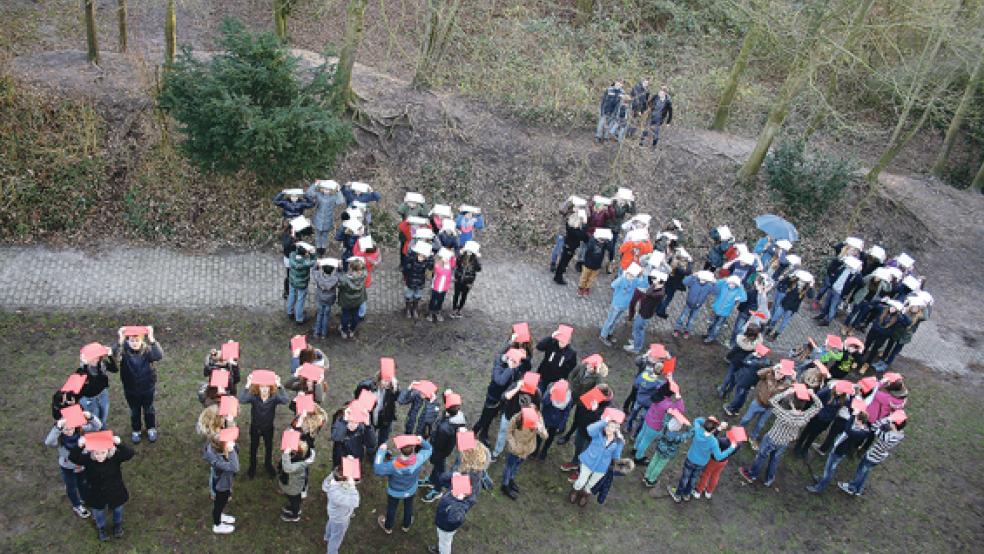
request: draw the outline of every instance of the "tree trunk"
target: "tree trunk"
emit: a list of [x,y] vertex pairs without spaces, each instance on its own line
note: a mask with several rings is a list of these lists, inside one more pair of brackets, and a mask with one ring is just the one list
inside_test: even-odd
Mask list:
[[984,190],[984,161],[983,159],[981,165],[974,179],[971,184],[972,189],[980,192],[980,191]]
[[99,57],[97,35],[97,31],[95,19],[95,0],[84,0],[84,20],[86,28],[87,48],[87,57],[89,62],[95,64],[99,64]]
[[118,5],[118,30],[119,48],[121,53],[127,53],[127,0],[119,0]]
[[174,63],[176,48],[176,10],[174,0],[168,0],[166,5],[165,28],[165,65],[169,66]]
[[449,37],[458,12],[461,5],[461,0],[449,0],[445,5],[439,0],[428,0],[428,22],[422,43],[420,56],[412,83],[415,88],[426,88],[432,84],[434,74],[444,56]]
[[575,24],[577,26],[582,26],[588,23],[593,15],[594,7],[594,0],[576,0],[575,7],[576,7]]
[[355,57],[364,33],[364,14],[369,0],[349,0],[346,10],[346,21],[345,32],[333,83],[334,95],[334,101],[339,108],[343,108],[354,100],[354,94],[351,87],[351,81]]
[[776,136],[781,129],[793,100],[807,81],[812,70],[812,66],[800,69],[789,75],[780,92],[779,96],[775,101],[766,122],[761,131],[753,151],[738,172],[738,181],[745,183],[751,182],[759,170]]
[[287,42],[287,23],[290,6],[290,0],[273,0],[273,11],[276,35],[283,41]]
[[937,159],[932,168],[932,173],[937,176],[941,176],[946,167],[953,147],[968,110],[973,101],[979,82],[984,75],[984,53],[978,59],[975,67],[971,74],[963,95],[959,104],[952,118],[945,136],[943,145]]
[[750,54],[756,44],[758,29],[751,23],[749,28],[745,35],[739,52],[735,60],[728,78],[728,81],[723,91],[710,129],[717,131],[724,131],[737,90],[739,81],[747,67]]

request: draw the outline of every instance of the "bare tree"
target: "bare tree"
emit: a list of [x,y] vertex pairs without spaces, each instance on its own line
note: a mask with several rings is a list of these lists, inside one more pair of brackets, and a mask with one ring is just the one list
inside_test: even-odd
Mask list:
[[84,10],[84,19],[86,28],[87,48],[87,57],[89,62],[95,64],[99,65],[99,56],[96,24],[95,19],[95,0],[84,0],[83,6]]
[[287,42],[288,34],[288,27],[287,23],[291,7],[291,0],[273,0],[273,11],[275,30],[276,35],[283,41]]
[[118,0],[118,8],[117,12],[118,18],[118,34],[119,48],[121,53],[127,53],[127,0]]
[[427,24],[421,48],[421,52],[412,82],[412,86],[419,88],[426,88],[433,82],[434,74],[444,56],[452,29],[462,2],[461,0],[427,0]]
[[174,63],[176,48],[176,15],[175,0],[167,0],[165,19],[165,65],[169,66]]
[[351,84],[352,74],[355,61],[355,57],[364,33],[364,14],[369,0],[349,0],[346,10],[346,21],[345,32],[333,83],[335,102],[340,106],[351,105],[355,97]]
[[971,184],[971,188],[979,192],[984,190],[984,161],[983,159],[981,165],[974,179]]
[[737,91],[739,82],[748,65],[749,57],[757,42],[759,30],[754,23],[750,23],[747,31],[743,39],[741,47],[732,67],[726,84],[723,90],[710,130],[724,131]]
[[953,146],[971,105],[984,73],[984,49],[978,46],[980,52],[974,68],[971,73],[963,94],[946,132],[943,145],[932,168],[932,173],[938,176],[942,175],[948,163]]

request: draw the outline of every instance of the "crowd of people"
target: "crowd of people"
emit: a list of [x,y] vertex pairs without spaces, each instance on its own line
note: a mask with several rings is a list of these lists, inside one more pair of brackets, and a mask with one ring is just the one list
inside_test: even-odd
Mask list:
[[[350,398],[330,413],[325,409],[330,357],[301,334],[291,337],[289,371],[256,368],[241,378],[239,343],[228,340],[205,355],[197,431],[202,437],[213,533],[234,533],[237,518],[226,512],[236,478],[256,478],[261,442],[264,473],[275,479],[284,497],[281,520],[298,522],[314,466],[327,459],[328,445],[317,447],[319,434],[330,440],[330,470],[321,487],[327,497],[326,550],[338,552],[359,502],[364,473],[385,479],[386,505],[377,522],[383,534],[393,533],[402,502],[401,531],[408,532],[414,522],[414,501],[437,502],[435,552],[450,553],[453,538],[484,489],[515,501],[522,495],[520,474],[527,459],[545,460],[551,448],[570,447],[561,468],[571,485],[565,497],[572,504],[604,503],[616,479],[642,467],[641,484],[677,502],[711,498],[729,462],[746,444],[756,455],[733,473],[748,482],[772,486],[785,452],[826,457],[824,470],[806,490],[819,495],[835,480],[839,466],[850,455],[860,459],[852,479],[837,484],[846,494],[862,496],[872,468],[884,462],[905,436],[908,390],[903,376],[889,368],[934,303],[906,253],[888,259],[883,248],[850,236],[836,245],[818,283],[794,251],[794,239],[764,235],[750,249],[722,225],[711,230],[702,269],[686,249],[683,223],[674,219],[656,229],[651,216],[637,212],[633,191],[618,187],[589,201],[573,195],[559,207],[563,226],[550,261],[556,284],[573,268],[580,272],[577,297],[588,297],[600,273],[613,273],[610,310],[600,326],[599,342],[612,348],[623,316],[634,372],[609,372],[612,355],[575,349],[573,327],[563,324],[535,342],[528,322],[514,323],[493,353],[486,396],[468,412],[479,417],[469,426],[463,395],[420,377],[402,385],[394,358],[380,358],[378,371],[358,382]],[[155,365],[164,355],[151,326],[120,327],[115,345],[92,343],[81,348],[79,367],[52,398],[53,425],[44,443],[56,449],[67,496],[77,516],[94,519],[100,541],[123,535],[123,506],[129,498],[120,467],[135,451],[108,428],[110,374],[119,373],[130,413],[131,443],[157,442]],[[310,337],[326,337],[335,301],[341,308],[340,336],[351,339],[365,314],[366,290],[382,257],[372,236],[369,204],[381,198],[368,184],[317,181],[308,190],[286,190],[274,199],[283,212],[286,313],[304,324],[306,294],[313,281],[318,308]],[[428,206],[421,195],[408,192],[398,209],[399,254],[407,318],[419,318],[423,288],[430,287],[426,317],[439,323],[446,294],[454,284],[451,318],[459,315],[481,265],[475,233],[486,225],[479,207]],[[683,365],[663,344],[646,340],[649,322],[678,312],[671,334],[685,341],[707,308],[706,344],[716,342],[731,320],[723,381],[716,388],[724,415],[688,407],[676,375]],[[841,309],[846,314],[839,330],[780,355],[774,342],[804,303],[814,308],[818,325],[833,325]],[[243,472],[238,445],[242,405],[249,404],[249,452]],[[680,476],[665,481],[665,495],[656,488],[667,465],[681,456]],[[290,423],[276,435],[278,405],[290,413]],[[333,234],[342,253],[336,258],[327,256]],[[628,390],[620,405],[615,389]]]
[[673,117],[673,105],[666,85],[661,86],[654,94],[650,92],[650,79],[643,78],[627,92],[625,88],[625,79],[619,79],[612,82],[603,92],[599,106],[599,115],[595,135],[596,142],[600,143],[610,140],[621,142],[628,136],[632,138],[640,128],[639,147],[649,145],[653,150],[657,147],[660,137],[660,131],[663,125],[671,126]]

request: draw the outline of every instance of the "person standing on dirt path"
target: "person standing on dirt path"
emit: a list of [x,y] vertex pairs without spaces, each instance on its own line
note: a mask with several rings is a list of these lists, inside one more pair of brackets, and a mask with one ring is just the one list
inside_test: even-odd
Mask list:
[[599,117],[595,137],[596,142],[600,143],[604,140],[608,139],[610,134],[609,129],[615,118],[619,105],[621,97],[624,93],[623,86],[623,80],[619,79],[612,82],[610,86],[606,88],[601,98],[599,109]]
[[628,133],[629,137],[634,136],[637,126],[641,127],[644,115],[648,107],[650,99],[650,90],[649,92],[650,81],[648,78],[644,78],[632,88],[630,92],[631,98],[631,118]]
[[644,130],[640,138],[640,146],[645,146],[645,138],[648,134],[652,134],[652,142],[651,147],[655,149],[659,140],[660,129],[663,124],[669,127],[672,123],[673,109],[671,99],[668,93],[668,88],[664,85],[650,101],[651,110],[649,121],[649,130]]

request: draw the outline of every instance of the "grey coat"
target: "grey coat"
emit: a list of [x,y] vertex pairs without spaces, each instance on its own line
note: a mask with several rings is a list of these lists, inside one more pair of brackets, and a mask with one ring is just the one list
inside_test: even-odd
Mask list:
[[316,296],[316,301],[320,304],[334,304],[337,297],[337,287],[339,280],[339,270],[337,269],[330,274],[326,274],[321,268],[312,270],[311,276],[315,286]]
[[305,192],[305,196],[314,203],[314,212],[311,219],[312,226],[317,230],[322,231],[330,231],[333,229],[336,206],[345,206],[345,200],[342,192],[329,193],[321,191],[316,184],[311,184]]
[[239,472],[238,446],[233,449],[228,455],[228,457],[215,451],[210,441],[206,445],[203,451],[203,459],[209,463],[214,470],[214,489],[221,492],[230,491],[232,488],[234,474]]

